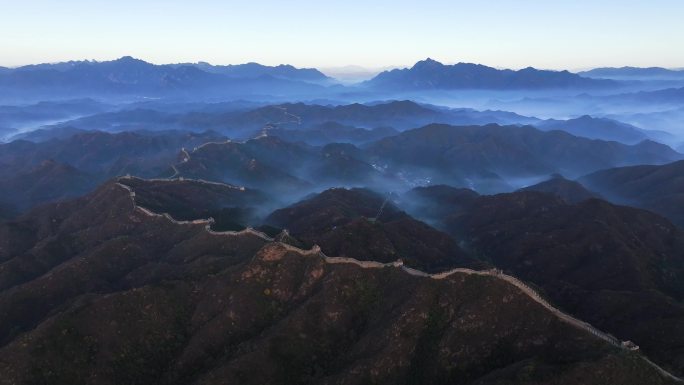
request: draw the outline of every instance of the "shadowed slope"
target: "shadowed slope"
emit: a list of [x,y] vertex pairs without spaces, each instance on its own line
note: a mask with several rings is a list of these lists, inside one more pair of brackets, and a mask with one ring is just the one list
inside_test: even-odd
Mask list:
[[[115,383],[212,384],[227,383],[256,384],[302,383],[393,384],[455,383],[476,384],[606,384],[675,384],[636,354],[614,346],[566,319],[505,276],[463,270],[431,277],[400,267],[322,257],[316,249],[304,251],[279,243],[265,243],[260,237],[209,234],[202,223],[178,223],[135,206],[131,190],[112,182],[86,198],[34,212],[24,222],[63,241],[63,230],[76,230],[78,257],[64,257],[46,273],[0,292],[4,322],[28,310],[22,305],[33,301],[32,309],[52,308],[50,313],[29,314],[34,324],[23,334],[6,334],[0,353],[0,383],[46,383],[54,384]],[[26,238],[22,247],[37,252],[45,246]],[[96,226],[81,229],[84,220]],[[40,226],[41,218],[55,218]]]

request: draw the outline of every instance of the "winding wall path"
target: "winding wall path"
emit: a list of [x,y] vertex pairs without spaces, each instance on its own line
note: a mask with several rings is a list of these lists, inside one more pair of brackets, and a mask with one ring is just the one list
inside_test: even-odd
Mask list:
[[[235,236],[250,235],[258,237],[268,242],[277,242],[287,250],[307,256],[320,256],[328,264],[352,264],[366,269],[399,268],[408,274],[415,276],[438,280],[442,280],[456,274],[488,276],[505,281],[514,286],[526,295],[549,311],[562,321],[572,326],[590,333],[616,347],[631,350],[616,338],[608,333],[601,331],[589,324],[561,311],[539,295],[536,291],[520,280],[497,269],[485,270],[481,271],[463,268],[456,268],[443,272],[431,274],[405,266],[399,261],[388,263],[382,263],[374,261],[361,261],[356,259],[340,257],[329,257],[323,253],[318,245],[314,245],[310,250],[301,249],[286,243],[280,242],[264,233],[249,227],[239,231],[232,231],[218,232],[211,230],[211,226],[214,222],[212,218],[208,219],[199,219],[191,221],[179,221],[174,219],[167,213],[159,214],[137,205],[135,199],[135,193],[131,187],[121,183],[115,184],[123,188],[129,193],[135,210],[138,210],[147,216],[164,218],[178,225],[205,225],[205,229],[211,234],[221,236]],[[664,376],[678,382],[684,383],[684,379],[675,376],[650,360],[643,355],[639,354],[642,359]],[[287,235],[287,230],[283,230],[282,235]],[[170,181],[166,179],[162,181]]]

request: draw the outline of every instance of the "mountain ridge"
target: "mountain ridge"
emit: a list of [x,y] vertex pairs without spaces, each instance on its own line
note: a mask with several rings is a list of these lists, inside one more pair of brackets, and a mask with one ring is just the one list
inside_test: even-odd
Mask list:
[[327,88],[323,85],[327,80],[311,81],[318,72],[305,70],[300,79],[299,70],[288,67],[271,67],[247,68],[242,71],[243,76],[232,76],[225,74],[238,69],[217,69],[213,67],[210,73],[195,65],[157,65],[129,57],[123,57],[117,60],[98,62],[84,61],[26,66],[0,73],[0,88],[9,96],[20,98],[38,98],[91,97],[115,100],[119,97],[205,97],[223,97],[234,95],[276,94],[281,93],[291,95],[302,93],[314,94],[322,92]]
[[678,69],[672,69],[660,67],[637,67],[626,66],[622,67],[602,67],[596,68],[586,71],[578,72],[579,75],[597,78],[622,79],[638,78],[673,79],[684,79],[684,70]]
[[[278,377],[308,383],[348,380],[360,385],[365,377],[382,384],[434,383],[458,378],[481,384],[512,383],[529,385],[554,379],[558,385],[572,385],[579,378],[586,384],[603,384],[607,378],[625,385],[677,383],[635,353],[614,345],[555,312],[505,275],[460,270],[430,277],[398,265],[322,257],[317,249],[304,250],[250,236],[211,235],[201,223],[176,224],[162,215],[135,208],[134,191],[109,183],[86,199],[44,208],[23,219],[54,235],[54,242],[68,242],[66,231],[89,242],[73,242],[74,250],[64,250],[67,259],[9,291],[25,293],[24,301],[42,301],[43,292],[55,300],[64,295],[74,298],[93,285],[99,289],[76,301],[61,300],[62,306],[55,314],[30,314],[38,326],[1,344],[0,369],[9,376],[0,380],[10,383],[29,379],[57,384],[78,383],[93,376],[118,381],[157,379],[162,384],[190,383],[215,384],[233,380],[247,384],[277,383]],[[8,304],[9,313],[0,314],[0,323],[22,314],[0,289],[0,303]],[[182,240],[174,249],[148,242],[145,234]],[[116,234],[128,241],[124,259],[110,253],[118,248]],[[444,348],[455,345],[468,347],[468,355]],[[56,219],[51,224],[41,221],[42,216]],[[207,258],[220,249],[222,258]],[[13,245],[32,248],[31,241]],[[106,275],[111,284],[97,280]],[[37,253],[46,245],[35,245]],[[131,263],[103,263],[112,260]],[[469,327],[460,327],[467,318]],[[445,362],[458,362],[456,368]],[[398,330],[414,331],[405,335]]]
[[591,88],[612,87],[617,85],[614,81],[585,78],[567,71],[555,71],[539,70],[529,67],[519,70],[500,70],[480,64],[462,63],[451,65],[446,65],[429,58],[415,63],[411,68],[397,69],[383,72],[362,84],[369,87],[382,88],[397,90],[444,89],[542,89],[565,88]]

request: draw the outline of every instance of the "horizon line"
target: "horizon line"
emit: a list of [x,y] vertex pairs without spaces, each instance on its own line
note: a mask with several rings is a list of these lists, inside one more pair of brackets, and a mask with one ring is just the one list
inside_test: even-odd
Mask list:
[[[426,60],[434,60],[444,65],[471,64],[481,65],[500,70],[519,70],[527,68],[533,68],[539,70],[579,72],[602,68],[638,68],[642,69],[655,68],[660,68],[677,71],[684,70],[684,66],[641,66],[625,64],[626,65],[599,65],[587,67],[572,68],[548,67],[535,67],[534,65],[520,66],[504,66],[494,65],[465,61],[443,61],[427,57],[416,61],[412,64],[383,65],[375,66],[367,66],[356,64],[325,65],[315,66],[300,66],[282,62],[278,64],[265,64],[262,62],[252,61],[233,63],[213,63],[206,60],[189,61],[167,62],[156,61],[128,55],[123,55],[111,59],[93,58],[48,61],[43,61],[14,65],[8,65],[0,64],[0,67],[11,69],[16,69],[28,66],[43,65],[51,65],[74,62],[86,62],[99,63],[115,61],[127,58],[131,58],[155,65],[195,65],[204,63],[214,66],[237,66],[251,64],[256,64],[270,67],[285,66],[290,66],[300,69],[314,69],[324,73],[324,70],[332,71],[350,68],[371,72],[381,72],[396,69],[405,69],[410,68],[417,63]],[[349,74],[355,71],[350,69]],[[343,70],[339,73],[345,73]]]

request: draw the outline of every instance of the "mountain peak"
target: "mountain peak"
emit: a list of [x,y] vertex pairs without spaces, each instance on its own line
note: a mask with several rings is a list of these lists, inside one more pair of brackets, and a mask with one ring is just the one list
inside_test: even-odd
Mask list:
[[445,66],[440,62],[435,60],[428,57],[424,60],[416,62],[412,68],[413,69],[430,69],[442,67]]
[[533,191],[547,193],[554,195],[561,198],[566,202],[573,204],[578,203],[591,198],[598,198],[599,195],[589,190],[579,182],[567,179],[558,173],[553,173],[548,180],[541,182],[537,184],[520,189],[520,191]]
[[146,62],[140,59],[135,58],[131,56],[122,56],[121,58],[114,60],[115,62],[124,63],[146,63]]

